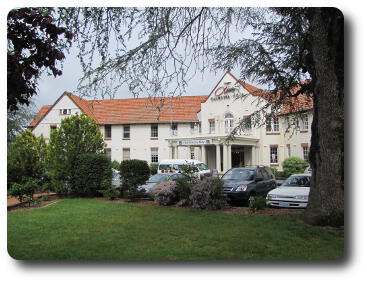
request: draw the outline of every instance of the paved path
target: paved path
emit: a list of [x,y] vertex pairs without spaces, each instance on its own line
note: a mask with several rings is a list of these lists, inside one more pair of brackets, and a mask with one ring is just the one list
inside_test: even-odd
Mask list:
[[[19,203],[18,199],[14,197],[10,197],[10,199],[8,196],[7,201],[7,207],[17,205],[15,204],[19,204]],[[48,192],[50,193],[38,193],[34,194],[34,197],[41,197],[39,196],[47,195],[51,196],[52,195],[56,195],[56,193],[52,192]]]

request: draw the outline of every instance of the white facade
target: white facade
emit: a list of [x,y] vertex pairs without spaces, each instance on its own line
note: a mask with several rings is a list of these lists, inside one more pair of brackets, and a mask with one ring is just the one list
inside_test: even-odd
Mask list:
[[[245,87],[234,77],[230,73],[226,73],[201,106],[196,122],[177,122],[177,131],[171,122],[158,123],[158,137],[152,137],[151,130],[151,123],[129,123],[129,137],[124,137],[124,124],[100,125],[101,131],[104,136],[111,159],[120,162],[125,158],[145,160],[149,163],[157,160],[158,153],[158,160],[175,158],[186,159],[191,158],[201,160],[211,168],[216,168],[220,172],[224,172],[230,168],[248,165],[265,165],[274,166],[281,170],[281,165],[284,159],[290,156],[296,156],[302,158],[307,157],[307,150],[310,144],[312,116],[311,111],[303,112],[308,122],[301,122],[301,130],[286,132],[286,116],[277,116],[278,123],[273,121],[268,127],[252,128],[242,132],[229,142],[225,140],[229,131],[236,126],[241,119],[252,114],[264,104],[261,98],[251,95]],[[68,96],[62,96],[32,130],[38,136],[42,135],[49,139],[51,126],[59,125],[64,116],[83,112]],[[105,128],[111,127],[110,137],[106,137]],[[235,98],[241,95],[247,95],[245,99]],[[66,115],[62,113],[66,109]]]

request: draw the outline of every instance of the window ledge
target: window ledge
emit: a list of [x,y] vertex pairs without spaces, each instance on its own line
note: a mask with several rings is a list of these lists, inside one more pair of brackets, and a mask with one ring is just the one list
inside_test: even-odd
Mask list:
[[150,140],[158,140],[158,137],[151,137]]
[[266,135],[280,135],[280,132],[266,132]]
[[276,167],[280,165],[277,163],[271,163],[270,166],[273,166]]
[[130,140],[130,138],[124,138],[121,140]]
[[300,133],[308,133],[308,130],[301,130]]
[[104,138],[104,140],[112,140],[112,138]]

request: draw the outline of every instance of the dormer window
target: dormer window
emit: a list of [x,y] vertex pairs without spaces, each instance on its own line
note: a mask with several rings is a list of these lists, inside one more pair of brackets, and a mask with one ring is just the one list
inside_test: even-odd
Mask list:
[[60,109],[59,111],[60,115],[70,115],[71,113],[71,109]]

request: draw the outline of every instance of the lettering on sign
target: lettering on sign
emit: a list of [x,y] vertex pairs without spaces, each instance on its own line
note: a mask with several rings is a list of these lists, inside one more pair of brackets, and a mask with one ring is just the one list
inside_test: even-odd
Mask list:
[[215,90],[214,94],[211,98],[211,101],[226,100],[231,98],[231,93],[233,97],[234,98],[238,98],[240,95],[240,87],[239,83],[236,83],[235,85],[231,87],[227,86],[223,87],[219,87]]
[[178,145],[200,145],[211,144],[211,140],[209,139],[205,139],[207,140],[186,140],[178,141]]

